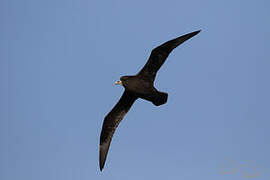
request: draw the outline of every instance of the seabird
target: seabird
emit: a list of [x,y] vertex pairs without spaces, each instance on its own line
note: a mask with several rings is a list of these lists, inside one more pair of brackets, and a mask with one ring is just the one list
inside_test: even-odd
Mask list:
[[106,116],[104,120],[100,137],[99,156],[99,160],[100,170],[102,171],[105,163],[111,141],[114,133],[117,127],[125,115],[129,110],[133,104],[137,100],[135,99],[141,98],[151,102],[155,105],[159,106],[167,102],[168,94],[165,92],[161,92],[157,90],[154,86],[154,82],[157,72],[163,64],[171,52],[175,48],[187,40],[198,34],[200,30],[179,37],[171,40],[159,46],[152,50],[151,54],[147,62],[144,66],[139,72],[139,73],[133,76],[122,76],[119,81],[115,82],[115,85],[121,85],[126,89],[118,102],[113,108]]

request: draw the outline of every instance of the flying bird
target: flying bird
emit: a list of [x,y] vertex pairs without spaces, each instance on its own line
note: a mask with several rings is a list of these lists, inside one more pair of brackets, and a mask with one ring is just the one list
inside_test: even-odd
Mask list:
[[157,90],[154,86],[154,82],[156,75],[158,71],[174,48],[175,48],[187,40],[198,34],[200,30],[179,37],[171,40],[159,46],[152,50],[151,54],[147,62],[141,70],[136,75],[130,76],[122,76],[119,81],[115,82],[115,85],[121,85],[126,89],[120,99],[110,112],[105,116],[100,137],[99,158],[99,163],[101,172],[105,163],[111,141],[114,133],[117,127],[126,114],[137,99],[140,98],[144,99],[153,103],[154,105],[159,106],[167,102],[168,94],[165,92],[161,92]]

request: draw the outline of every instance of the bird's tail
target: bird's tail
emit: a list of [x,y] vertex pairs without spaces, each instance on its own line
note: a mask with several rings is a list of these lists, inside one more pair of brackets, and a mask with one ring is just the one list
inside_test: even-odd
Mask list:
[[155,96],[152,100],[152,103],[157,106],[159,106],[166,103],[168,98],[168,94],[164,92],[160,92],[158,91]]

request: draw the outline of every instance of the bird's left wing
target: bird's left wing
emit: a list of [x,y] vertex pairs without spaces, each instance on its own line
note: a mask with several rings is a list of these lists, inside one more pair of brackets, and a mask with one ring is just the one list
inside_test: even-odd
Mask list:
[[174,48],[175,48],[187,40],[198,34],[201,31],[199,30],[179,37],[166,42],[152,50],[151,54],[146,64],[145,65],[138,74],[138,76],[143,77],[141,78],[147,79],[153,82],[155,78],[157,72],[164,63],[167,58]]
[[122,96],[118,102],[114,107],[106,116],[104,120],[100,138],[99,156],[99,160],[100,170],[102,170],[104,166],[109,148],[113,135],[117,127],[125,115],[129,110],[137,98],[134,94],[126,90],[125,91]]

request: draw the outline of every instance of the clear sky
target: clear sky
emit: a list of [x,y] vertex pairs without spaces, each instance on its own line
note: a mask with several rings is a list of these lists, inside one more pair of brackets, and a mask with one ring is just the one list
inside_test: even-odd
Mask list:
[[[210,0],[172,0],[160,1],[152,0],[144,1],[110,0],[106,1],[90,0],[2,0],[0,4],[0,167],[0,180],[124,180],[152,179],[161,180],[167,179],[182,180],[229,180],[249,179],[268,180],[270,176],[270,116],[269,111],[270,103],[270,20],[270,0],[228,0],[224,1]],[[168,40],[202,28],[202,32],[174,50],[159,72],[155,84],[160,91],[168,92],[169,96],[167,104],[157,107],[143,100],[137,100],[119,127],[113,139],[106,164],[103,172],[99,172],[98,159],[99,137],[104,117],[116,103],[123,92],[123,88],[113,84],[120,76],[135,74],[144,64],[153,48]]]

